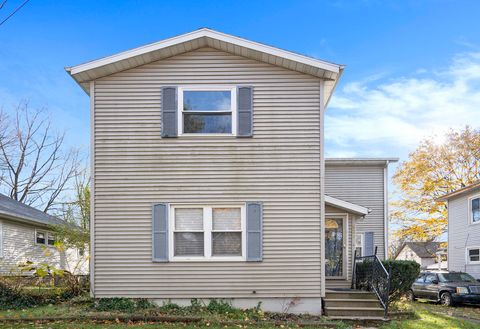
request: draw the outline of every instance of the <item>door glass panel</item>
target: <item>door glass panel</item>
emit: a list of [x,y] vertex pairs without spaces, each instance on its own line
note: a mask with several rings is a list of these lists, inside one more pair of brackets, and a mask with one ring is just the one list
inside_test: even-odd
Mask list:
[[343,231],[343,219],[339,218],[335,219],[326,219],[325,232],[325,256],[326,260],[325,265],[326,276],[343,276],[343,244],[344,240]]

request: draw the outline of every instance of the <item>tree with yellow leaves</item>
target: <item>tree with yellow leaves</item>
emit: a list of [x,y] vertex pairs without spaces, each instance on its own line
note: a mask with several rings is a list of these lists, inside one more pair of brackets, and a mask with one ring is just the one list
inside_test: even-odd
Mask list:
[[447,210],[445,202],[438,202],[437,198],[443,195],[468,185],[480,179],[480,130],[467,127],[463,130],[450,132],[446,134],[444,142],[439,143],[436,137],[428,138],[421,142],[418,148],[410,154],[408,160],[400,164],[393,178],[394,183],[400,192],[400,198],[392,203],[391,219],[402,226],[395,233],[395,238],[401,241],[432,241],[447,231]]

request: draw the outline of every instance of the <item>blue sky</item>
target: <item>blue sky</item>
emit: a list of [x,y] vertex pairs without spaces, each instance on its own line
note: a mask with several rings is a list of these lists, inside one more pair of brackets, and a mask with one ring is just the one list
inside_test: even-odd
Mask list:
[[[48,108],[58,130],[66,130],[68,143],[88,150],[89,136],[88,97],[64,71],[64,66],[70,66],[203,27],[209,28],[348,66],[328,110],[326,121],[327,156],[392,156],[404,159],[422,137],[467,125],[479,127],[480,106],[480,1],[217,1],[64,1],[32,0],[0,28],[0,106],[7,110],[21,100],[29,99],[31,106]],[[4,8],[0,10],[0,21],[24,0],[8,0]]]

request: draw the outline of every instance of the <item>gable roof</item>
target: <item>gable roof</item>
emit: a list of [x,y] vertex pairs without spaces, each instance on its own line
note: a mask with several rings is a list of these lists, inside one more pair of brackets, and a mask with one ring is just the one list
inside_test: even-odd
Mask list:
[[451,198],[462,195],[471,191],[475,189],[480,188],[480,180],[477,181],[467,186],[449,193],[437,198],[437,201],[446,201],[450,199]]
[[405,242],[403,246],[399,250],[395,258],[399,255],[402,250],[407,246],[418,256],[421,258],[435,258],[435,254],[440,248],[441,242]]
[[364,216],[370,213],[372,211],[371,210],[365,207],[352,203],[336,198],[332,197],[328,195],[325,195],[325,203],[340,209],[345,210],[351,213]]
[[325,79],[325,105],[328,104],[334,89],[343,71],[344,66],[324,61],[252,41],[206,28],[194,31],[146,45],[109,56],[71,67],[65,69],[85,91],[89,94],[89,82],[93,80],[149,63],[204,47],[208,47],[290,69]]
[[65,222],[53,216],[47,214],[37,209],[15,200],[0,193],[0,219],[3,218],[25,222],[32,224],[39,224],[44,226],[51,225],[64,224]]

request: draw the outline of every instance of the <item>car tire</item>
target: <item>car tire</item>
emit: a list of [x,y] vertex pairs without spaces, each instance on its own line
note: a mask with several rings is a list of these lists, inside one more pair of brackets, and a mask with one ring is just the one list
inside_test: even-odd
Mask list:
[[450,293],[448,292],[443,292],[440,297],[440,301],[441,305],[446,306],[453,306],[453,299]]
[[408,301],[414,301],[416,300],[413,290],[410,290],[406,292],[405,296]]

